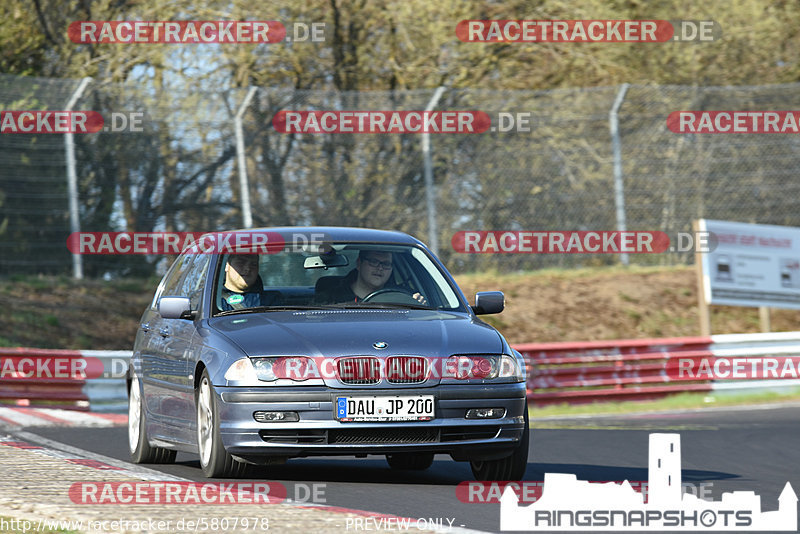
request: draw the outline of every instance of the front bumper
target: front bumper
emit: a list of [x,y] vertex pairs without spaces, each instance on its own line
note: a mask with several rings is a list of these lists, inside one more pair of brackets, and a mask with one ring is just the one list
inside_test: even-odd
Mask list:
[[[220,416],[220,432],[224,447],[230,454],[249,461],[257,462],[276,457],[296,457],[326,455],[388,454],[402,452],[429,452],[450,454],[456,460],[490,460],[508,456],[518,446],[524,426],[523,413],[527,408],[525,383],[490,385],[439,385],[428,388],[333,389],[326,387],[262,388],[216,387],[215,394]],[[334,415],[335,396],[434,395],[435,418],[430,421],[398,422],[340,422]],[[252,415],[257,411],[290,411],[299,413],[299,422],[258,423]],[[505,408],[505,414],[502,418],[477,420],[464,418],[470,408]]]

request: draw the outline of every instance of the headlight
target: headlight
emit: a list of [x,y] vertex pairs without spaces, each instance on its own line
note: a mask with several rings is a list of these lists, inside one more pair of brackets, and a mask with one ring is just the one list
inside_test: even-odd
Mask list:
[[224,378],[229,381],[256,381],[257,377],[250,359],[245,357],[234,362],[227,370],[224,375]]
[[225,372],[224,378],[229,381],[246,382],[256,386],[259,382],[275,382],[282,379],[289,380],[293,382],[301,382],[311,379],[321,379],[316,364],[311,358],[301,356],[293,356],[289,357],[268,357],[242,358],[234,362]]
[[504,355],[501,357],[499,378],[509,378],[516,382],[521,382],[525,381],[525,374],[524,367],[520,365],[520,361],[515,357],[508,355]]
[[254,370],[258,379],[264,381],[274,381],[278,378],[275,374],[274,369],[274,364],[277,359],[275,358],[257,358],[252,360]]
[[485,380],[504,379],[504,381],[519,382],[524,381],[524,373],[516,359],[509,355],[458,355],[449,357],[446,363],[443,378],[455,380]]
[[286,379],[294,381],[304,381],[313,378],[320,378],[315,362],[311,358],[300,356],[296,357],[259,358],[253,358],[251,359],[257,378],[262,381],[274,381],[280,379]]

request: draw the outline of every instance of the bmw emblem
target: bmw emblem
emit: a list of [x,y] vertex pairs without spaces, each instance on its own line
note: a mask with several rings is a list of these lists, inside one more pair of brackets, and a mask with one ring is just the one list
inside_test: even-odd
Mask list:
[[378,341],[372,344],[375,349],[384,349],[388,347],[388,343],[384,341]]

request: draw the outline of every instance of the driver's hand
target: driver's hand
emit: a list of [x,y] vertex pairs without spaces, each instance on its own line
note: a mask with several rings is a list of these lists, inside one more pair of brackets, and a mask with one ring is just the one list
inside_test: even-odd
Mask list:
[[418,292],[412,295],[412,297],[418,301],[419,303],[423,305],[427,305],[428,303],[427,299],[421,294]]

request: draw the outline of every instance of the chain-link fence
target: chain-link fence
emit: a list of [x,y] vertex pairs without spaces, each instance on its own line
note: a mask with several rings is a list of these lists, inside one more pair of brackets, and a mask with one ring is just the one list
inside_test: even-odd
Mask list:
[[[243,154],[253,226],[322,225],[360,226],[401,230],[429,242],[429,224],[421,134],[283,134],[272,127],[272,118],[280,110],[423,110],[431,101],[435,90],[351,93],[264,88],[214,92],[192,88],[154,90],[133,86],[100,86],[91,81],[73,109],[98,111],[108,120],[112,113],[143,112],[143,131],[75,135],[80,227],[84,231],[208,231],[243,227],[243,216],[235,117],[241,114]],[[610,111],[621,88],[606,88],[536,91],[444,90],[434,110],[478,110],[487,112],[496,126],[499,113],[530,112],[530,132],[519,131],[431,135],[436,233],[441,258],[455,272],[490,269],[511,270],[618,263],[615,255],[458,254],[450,246],[452,235],[459,230],[613,230],[617,227]],[[800,185],[792,176],[800,164],[800,136],[768,134],[678,135],[666,129],[666,116],[677,110],[800,110],[800,84],[741,87],[629,86],[618,112],[625,216],[629,230],[689,231],[694,218],[703,217],[738,221],[800,226],[795,193]],[[0,272],[71,273],[71,259],[65,243],[70,230],[64,134],[0,134]],[[80,80],[51,80],[0,75],[0,109],[60,110],[75,93]],[[152,272],[155,258],[92,256],[83,257],[86,274]],[[632,263],[691,263],[690,254],[631,255]]]

